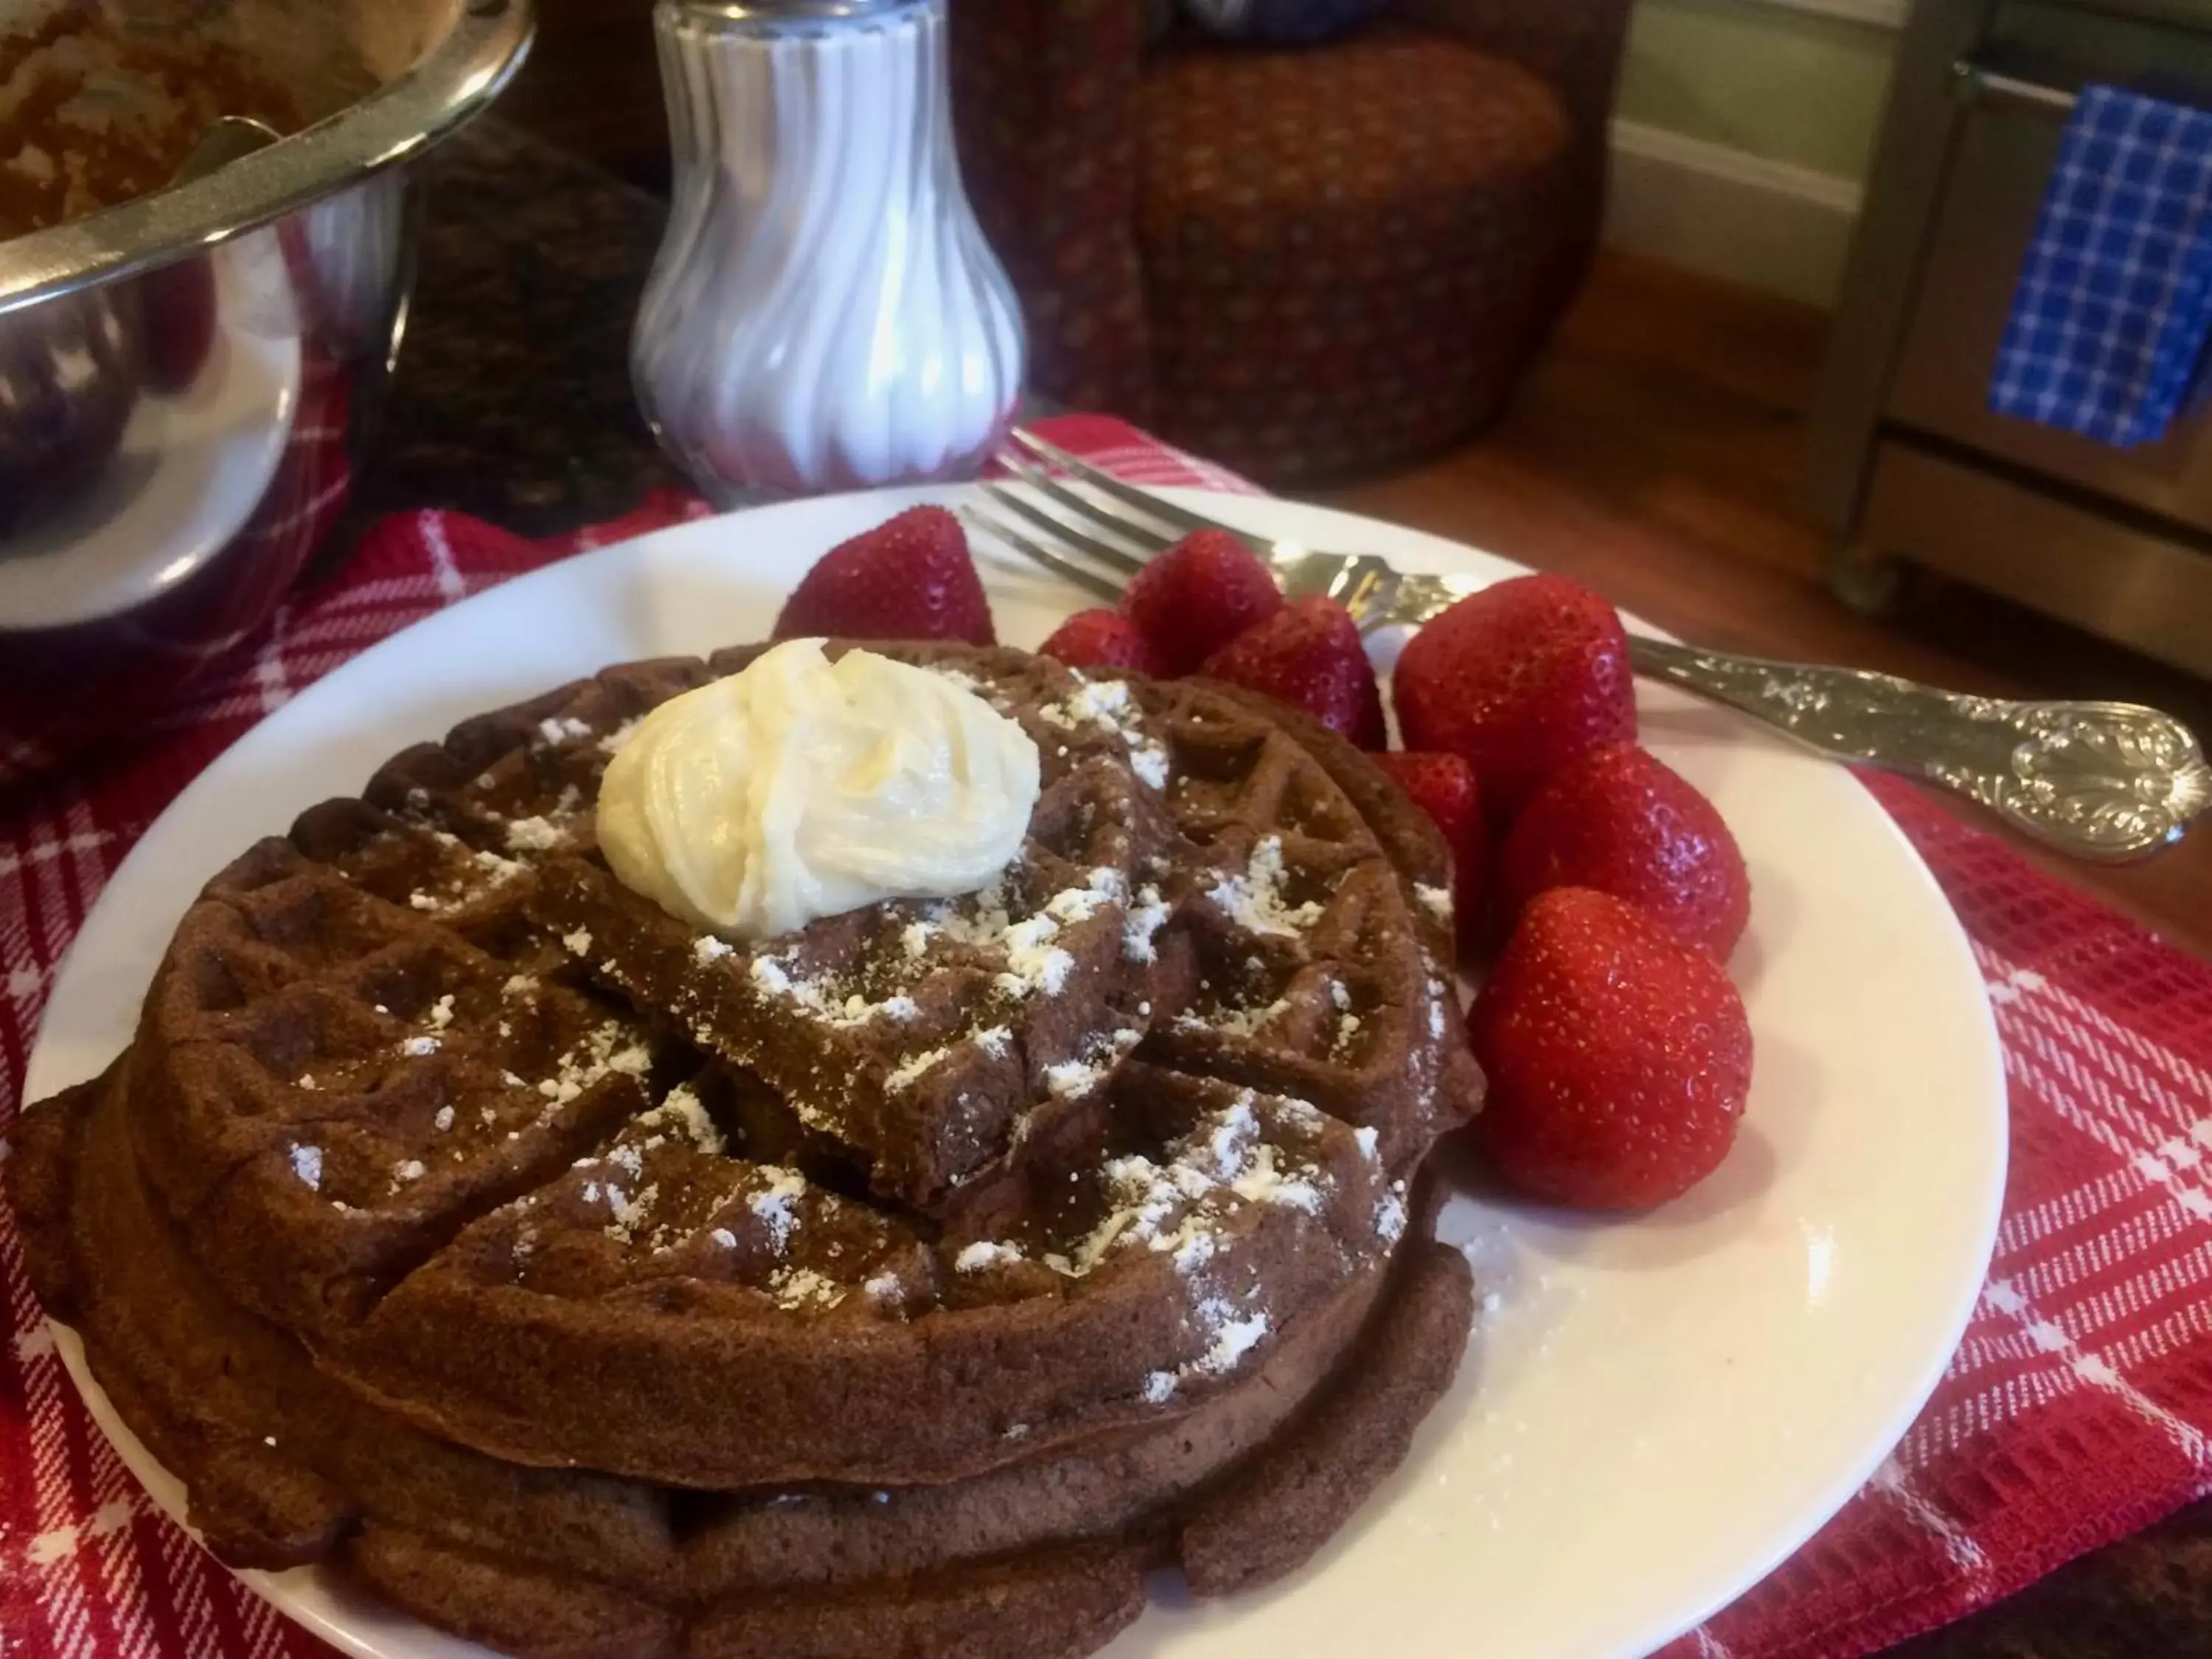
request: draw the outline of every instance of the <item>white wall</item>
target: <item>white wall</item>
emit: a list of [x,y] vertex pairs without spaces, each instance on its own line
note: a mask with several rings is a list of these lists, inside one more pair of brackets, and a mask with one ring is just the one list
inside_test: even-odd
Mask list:
[[1821,306],[1832,304],[1878,129],[1897,33],[1908,0],[1641,0],[1634,16],[1614,131],[1615,173],[1607,234],[1613,243]]

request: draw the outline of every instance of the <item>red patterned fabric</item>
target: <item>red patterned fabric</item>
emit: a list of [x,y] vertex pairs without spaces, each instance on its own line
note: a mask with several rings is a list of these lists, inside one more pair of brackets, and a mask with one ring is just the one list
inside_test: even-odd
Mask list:
[[1318,52],[1211,49],[1165,53],[1142,88],[1139,228],[1158,380],[1155,421],[1164,436],[1262,477],[1307,477],[1360,472],[1444,444],[1493,413],[1542,336],[1571,210],[1569,161],[1573,138],[1557,94],[1528,70],[1438,36],[1381,32]]
[[1152,394],[1152,361],[1133,228],[1137,185],[1133,117],[1146,27],[1141,0],[956,0],[950,11],[954,112],[965,183],[987,236],[1014,280],[1029,329],[1030,390],[1074,407],[1109,409],[1136,421],[1149,417]]
[[1397,15],[1529,69],[1558,92],[1577,138],[1568,163],[1576,208],[1565,224],[1555,282],[1557,308],[1563,309],[1580,280],[1597,240],[1609,168],[1611,120],[1624,52],[1632,0],[1580,0],[1576,3],[1530,4],[1527,0],[1396,0]]
[[[1935,1397],[1872,1485],[1768,1582],[1668,1650],[1668,1659],[1850,1659],[1966,1612],[2211,1490],[2212,1486],[2212,967],[2172,949],[1900,783],[1870,785],[1932,867],[1973,941],[2004,1040],[2013,1118],[2010,1188],[1993,1269],[1966,1338]],[[173,796],[230,741],[301,687],[409,622],[568,552],[705,511],[673,496],[584,536],[531,544],[451,514],[412,514],[380,526],[340,580],[292,602],[249,666],[183,707],[131,750],[0,797],[0,1130],[15,1113],[32,1033],[64,951],[111,872]],[[153,1510],[76,1400],[29,1295],[12,1217],[0,1209],[0,1277],[12,1328],[0,1351],[0,1630],[8,1659],[327,1659],[331,1650],[276,1616]],[[1235,486],[1233,477],[1162,447],[1119,422],[1085,416],[1048,424],[1055,441],[1136,481]]]
[[1532,4],[1527,0],[1394,0],[1394,12],[1399,18],[1449,35],[1469,46],[1522,66],[1556,90],[1578,136],[1578,149],[1600,160],[1607,154],[1605,128],[1613,109],[1630,6],[1620,0],[1570,0],[1565,3]]
[[955,0],[955,102],[969,191],[1022,295],[1030,325],[1034,392],[1148,421],[1174,440],[1273,481],[1368,471],[1443,446],[1494,413],[1577,285],[1595,237],[1606,173],[1607,131],[1631,0],[1391,0],[1391,21],[1322,48],[1268,52],[1182,44],[1145,56],[1139,0]]
[[1991,836],[1933,804],[1911,786],[1876,775],[1867,781],[1929,864],[1973,940],[2004,1047],[2011,1106],[2011,1158],[2005,1211],[1990,1273],[1965,1340],[1933,1398],[1873,1483],[1796,1555],[1743,1599],[1665,1651],[1664,1659],[1850,1659],[1947,1623],[2014,1592],[2070,1559],[2212,1493],[2212,966],[2172,948],[2088,896],[2045,875]]

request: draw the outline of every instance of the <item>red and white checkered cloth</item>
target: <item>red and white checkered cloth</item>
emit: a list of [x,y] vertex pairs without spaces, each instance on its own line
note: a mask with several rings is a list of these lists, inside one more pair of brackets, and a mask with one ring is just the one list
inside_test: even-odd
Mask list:
[[[1974,940],[2006,1045],[2013,1116],[2010,1187],[1995,1265],[1966,1339],[1935,1398],[1875,1480],[1799,1554],[1737,1604],[1668,1650],[1667,1659],[1847,1659],[1950,1620],[2212,1490],[2212,967],[2168,947],[1898,783],[1872,785],[1932,866]],[[111,871],[180,787],[253,722],[331,668],[424,614],[573,551],[705,513],[700,503],[671,495],[582,536],[531,544],[459,516],[428,511],[388,520],[372,533],[341,579],[287,605],[252,665],[205,689],[131,748],[0,799],[0,1132],[15,1113],[31,1036],[57,963]],[[324,1659],[330,1650],[273,1613],[154,1510],[92,1423],[61,1368],[27,1289],[12,1218],[0,1209],[0,1273],[13,1328],[0,1352],[0,1646],[9,1659],[208,1659],[216,1655]],[[1243,485],[1115,422],[1073,416],[1051,423],[1057,441],[1139,483]]]

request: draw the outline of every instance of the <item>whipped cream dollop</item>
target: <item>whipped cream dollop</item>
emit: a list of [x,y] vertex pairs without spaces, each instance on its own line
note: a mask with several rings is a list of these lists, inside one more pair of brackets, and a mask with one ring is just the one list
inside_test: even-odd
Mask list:
[[1017,856],[1041,788],[1039,752],[1023,728],[951,678],[860,649],[830,662],[818,640],[778,644],[742,672],[672,699],[642,720],[605,771],[596,817],[599,843],[617,878],[678,917],[731,939],[757,939],[789,932],[812,920],[891,898],[951,896],[979,890]]

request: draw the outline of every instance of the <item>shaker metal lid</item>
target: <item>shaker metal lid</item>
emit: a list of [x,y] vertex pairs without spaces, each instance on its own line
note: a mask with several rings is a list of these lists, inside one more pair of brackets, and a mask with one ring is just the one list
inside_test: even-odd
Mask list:
[[668,0],[674,9],[686,15],[708,17],[736,23],[790,23],[825,24],[876,21],[900,13],[942,3],[944,0]]

